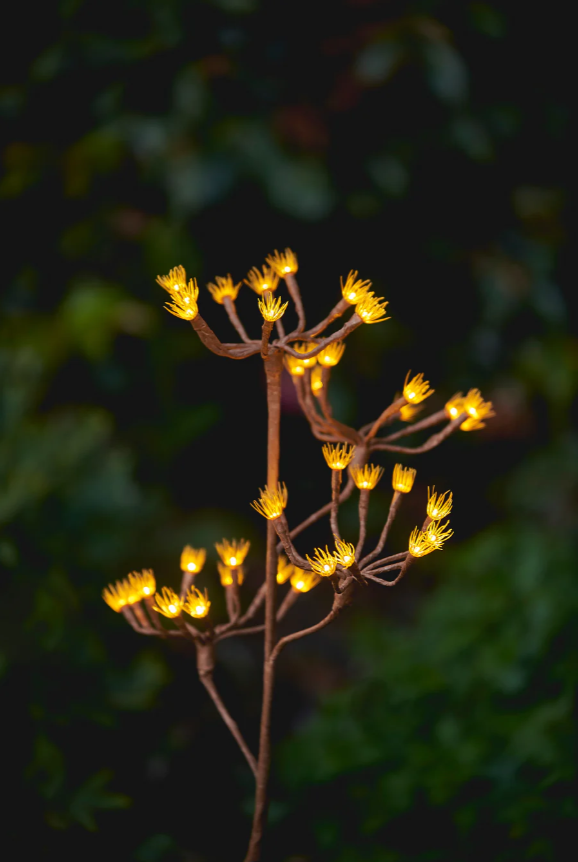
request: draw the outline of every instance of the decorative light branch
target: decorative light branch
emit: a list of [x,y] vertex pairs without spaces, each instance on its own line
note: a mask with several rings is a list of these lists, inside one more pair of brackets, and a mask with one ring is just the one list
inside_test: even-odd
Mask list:
[[[376,547],[363,557],[371,493],[383,476],[384,468],[369,461],[374,452],[385,451],[416,455],[436,447],[459,428],[467,432],[484,427],[484,419],[493,415],[491,402],[485,402],[477,389],[454,395],[442,410],[386,436],[377,435],[395,420],[410,424],[433,391],[421,372],[413,377],[408,371],[402,390],[374,421],[357,430],[334,419],[328,396],[331,370],[343,358],[346,337],[360,326],[386,321],[386,301],[370,291],[371,283],[352,271],[341,284],[342,298],[319,324],[306,331],[305,313],[297,280],[298,262],[295,254],[288,249],[270,255],[262,270],[253,268],[244,281],[258,296],[257,304],[263,318],[261,338],[250,338],[234,306],[242,283],[235,284],[231,276],[219,277],[207,286],[214,300],[224,308],[241,341],[236,343],[222,342],[202,318],[198,306],[199,290],[195,279],[188,279],[182,265],[156,280],[169,293],[168,312],[189,321],[205,346],[217,355],[239,360],[260,354],[266,371],[268,416],[266,485],[252,505],[267,521],[267,549],[264,581],[244,613],[240,593],[249,543],[242,539],[217,543],[219,577],[226,596],[228,621],[213,624],[207,590],[202,592],[193,584],[206,562],[206,550],[185,546],[181,555],[182,582],[179,595],[167,586],[158,591],[152,570],[134,572],[104,590],[102,598],[140,634],[164,638],[183,637],[195,645],[199,677],[253,772],[256,784],[253,826],[245,862],[260,860],[267,810],[267,789],[271,756],[270,728],[275,662],[286,645],[326,627],[352,602],[359,587],[374,583],[390,587],[399,583],[414,560],[441,549],[453,532],[444,520],[452,510],[452,493],[429,491],[425,522],[410,533],[407,550],[381,557],[404,495],[411,492],[417,471],[396,463],[392,477],[393,497]],[[288,498],[287,487],[279,481],[281,373],[284,365],[291,376],[300,405],[315,438],[324,442],[322,453],[331,472],[331,496],[330,501],[291,529],[285,514]],[[215,645],[225,638],[264,632],[263,694],[258,756],[253,755],[214,685]],[[278,639],[275,623],[284,618],[293,604],[325,579],[331,585],[332,605],[326,616],[316,624]],[[334,547],[317,548],[302,557],[293,539],[328,514]],[[356,544],[343,539],[339,525],[339,508],[356,487],[359,491],[359,529]],[[397,440],[444,423],[444,427],[415,447],[398,445]],[[298,326],[286,335],[282,320],[291,300],[297,313]],[[352,316],[333,334],[318,338],[331,324],[352,309]],[[281,279],[286,285],[290,300],[274,296]],[[278,602],[278,588],[290,585],[282,601]],[[264,605],[264,622],[253,622]],[[344,487],[343,472],[350,474]]]

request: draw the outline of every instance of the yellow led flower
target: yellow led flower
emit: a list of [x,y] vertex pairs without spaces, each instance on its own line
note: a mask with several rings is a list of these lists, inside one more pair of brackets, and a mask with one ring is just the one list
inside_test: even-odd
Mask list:
[[341,359],[345,349],[345,343],[342,341],[337,341],[328,345],[317,355],[317,359],[320,364],[327,367],[331,367],[337,365],[340,360]]
[[167,587],[163,587],[160,595],[157,591],[155,598],[155,603],[153,609],[168,618],[174,618],[180,616],[183,606],[182,599],[171,589]]
[[417,404],[421,402],[431,395],[435,390],[429,388],[429,381],[424,381],[422,372],[409,380],[410,371],[408,372],[404,382],[403,395],[407,402],[413,404]]
[[169,274],[164,276],[157,276],[156,282],[165,289],[172,297],[174,293],[181,293],[188,290],[191,294],[193,299],[196,301],[198,297],[198,287],[194,279],[189,280],[188,285],[185,268],[180,265],[170,270]]
[[385,310],[388,303],[383,298],[377,297],[369,293],[356,304],[355,310],[359,317],[367,324],[381,322],[389,319],[385,314]]
[[154,595],[156,588],[156,584],[153,572],[154,571],[145,569],[140,572],[132,572],[128,577],[129,584],[138,592],[140,598],[145,598]]
[[263,318],[267,321],[273,322],[280,319],[285,312],[289,304],[288,300],[284,304],[280,296],[275,300],[272,294],[268,293],[265,300],[258,299],[258,306]]
[[259,501],[254,501],[250,504],[257,512],[269,520],[274,520],[280,517],[287,503],[288,493],[285,484],[278,483],[277,488],[270,490],[266,485],[264,490],[260,489],[260,496]]
[[329,467],[333,470],[342,470],[346,468],[352,459],[355,452],[355,446],[352,444],[339,444],[333,445],[326,442],[322,448],[322,452]]
[[[217,563],[217,567],[220,577],[221,585],[226,587],[233,585],[233,569],[218,561]],[[242,567],[236,567],[237,581],[238,585],[242,585],[244,578],[244,572]]]
[[446,402],[445,407],[446,415],[451,419],[456,419],[460,414],[464,412],[464,402],[463,393],[459,392],[454,395],[451,399]]
[[105,602],[116,612],[120,612],[122,608],[128,604],[126,594],[125,582],[117,581],[115,585],[110,584],[103,590],[102,595]]
[[334,554],[336,560],[345,567],[348,568],[355,562],[355,550],[354,545],[340,540],[335,543],[336,550]]
[[[302,343],[297,343],[293,344],[293,347],[298,353],[303,354],[307,353],[314,349],[317,345],[315,342],[306,342]],[[304,367],[311,367],[315,365],[317,361],[317,355],[312,357],[304,358],[300,357],[297,361]]]
[[179,283],[178,289],[169,290],[172,302],[166,303],[164,307],[173,315],[185,320],[193,320],[196,316],[198,312],[198,307],[197,302],[199,290],[195,279],[191,279],[188,283]]
[[384,471],[383,468],[376,465],[368,464],[361,467],[350,467],[350,474],[358,488],[362,490],[371,490],[377,485]]
[[206,558],[206,550],[202,548],[200,549],[195,549],[189,545],[186,545],[182,552],[180,560],[180,567],[182,571],[186,571],[195,574],[199,573],[203,568]]
[[246,284],[260,296],[266,291],[273,291],[277,288],[279,281],[279,277],[275,271],[271,268],[264,266],[262,273],[258,268],[253,267],[248,274],[244,282]]
[[231,541],[223,538],[220,543],[215,543],[215,547],[222,561],[226,566],[235,567],[242,565],[246,557],[250,547],[250,542],[246,540],[242,539],[238,542],[235,538]]
[[410,533],[408,548],[410,554],[417,558],[422,557],[436,550],[435,546],[427,540],[426,534],[417,527],[415,527],[411,534]]
[[310,381],[311,389],[314,394],[317,395],[320,393],[324,386],[322,376],[322,367],[317,366],[312,369]]
[[445,541],[452,536],[454,531],[451,529],[445,529],[449,526],[449,521],[442,525],[440,521],[433,521],[428,527],[425,532],[425,536],[428,543],[432,545],[436,550],[441,550]]
[[469,417],[459,426],[462,430],[466,431],[477,430],[486,426],[482,420],[495,415],[493,408],[492,402],[485,402],[482,397],[481,392],[477,389],[472,389],[466,395],[463,402],[463,411],[467,413]]
[[325,577],[330,576],[335,572],[337,564],[337,560],[326,546],[325,552],[319,548],[315,549],[314,557],[311,558],[306,554],[307,559],[311,565],[314,572]]
[[209,282],[207,286],[213,298],[218,304],[223,304],[224,298],[228,296],[233,300],[236,300],[241,284],[241,282],[235,285],[230,274],[225,277],[218,276],[215,278],[216,284]]
[[279,253],[276,249],[273,254],[267,256],[266,261],[277,274],[281,277],[296,273],[298,269],[297,257],[291,249],[287,248],[286,247],[285,252]]
[[194,618],[199,619],[206,617],[209,611],[211,603],[208,599],[207,589],[203,594],[197,588],[193,586],[189,590],[183,603],[182,607],[188,614]]
[[451,491],[447,491],[443,494],[435,494],[435,485],[430,493],[429,487],[428,492],[427,515],[433,520],[439,520],[449,515],[452,509],[453,496]]
[[409,493],[412,489],[416,474],[416,470],[412,468],[405,468],[400,464],[396,464],[393,471],[392,482],[393,489],[402,493]]
[[416,416],[423,409],[423,405],[421,406],[415,406],[411,404],[404,404],[400,409],[400,419],[405,422],[412,422]]
[[355,305],[368,295],[372,282],[357,279],[358,272],[351,270],[344,284],[342,277],[340,280],[343,298],[350,304]]
[[287,369],[292,376],[303,376],[305,372],[305,368],[301,360],[286,353],[284,357],[284,362]]
[[296,568],[282,555],[280,555],[278,561],[276,579],[278,584],[283,584],[292,577]]
[[305,593],[309,591],[319,583],[321,579],[319,575],[315,572],[310,572],[296,567],[294,573],[291,577],[290,582],[293,589],[297,592]]

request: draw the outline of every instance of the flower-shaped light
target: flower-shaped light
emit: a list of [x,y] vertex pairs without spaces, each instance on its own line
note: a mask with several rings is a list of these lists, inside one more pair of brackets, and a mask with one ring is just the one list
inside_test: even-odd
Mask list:
[[293,576],[295,569],[292,563],[290,563],[284,555],[279,555],[278,561],[276,579],[278,584],[283,584]]
[[[165,284],[161,284],[169,293],[172,301],[165,304],[165,308],[172,314],[182,319],[192,321],[198,313],[198,307],[197,302],[199,291],[198,286],[195,279],[190,279],[188,283],[184,280],[183,282],[172,279],[174,285],[171,289]],[[163,277],[168,283],[171,282],[171,274],[176,271],[172,269],[170,275]],[[159,281],[160,277],[156,280]]]
[[416,526],[410,535],[408,546],[409,553],[414,557],[422,557],[437,549],[435,547],[427,538],[425,532],[423,532]]
[[153,609],[168,618],[175,618],[180,615],[183,607],[183,603],[179,596],[171,589],[167,587],[163,587],[160,594],[157,592],[155,596],[155,605],[153,605]]
[[266,291],[275,291],[279,282],[279,277],[275,271],[271,268],[264,266],[262,272],[258,268],[253,267],[248,274],[244,282],[246,284],[260,296]]
[[295,274],[298,270],[298,266],[297,257],[291,249],[286,248],[284,252],[279,253],[276,249],[273,254],[267,256],[266,261],[277,274],[279,277],[284,277],[290,274]]
[[355,545],[339,540],[335,544],[336,550],[334,554],[335,559],[345,568],[349,568],[355,561]]
[[[300,343],[295,343],[293,346],[296,351],[301,354],[307,353],[314,349],[317,345],[315,342],[302,342]],[[305,368],[314,366],[317,361],[317,355],[312,357],[302,358],[300,356],[298,360]]]
[[385,315],[385,310],[388,303],[383,298],[377,297],[369,293],[356,304],[355,311],[364,323],[370,324],[384,321],[390,318]]
[[328,345],[317,355],[317,359],[321,366],[332,367],[338,364],[345,350],[345,343],[342,341],[336,341]]
[[285,304],[279,296],[276,300],[271,293],[268,292],[264,300],[260,299],[258,301],[258,307],[263,317],[266,321],[273,322],[280,319],[285,312],[289,304],[288,300]]
[[372,282],[367,280],[361,280],[357,278],[359,272],[351,270],[344,284],[342,277],[340,278],[341,288],[343,297],[350,305],[355,305],[368,295]]
[[[221,585],[225,587],[232,586],[234,582],[233,575],[234,569],[218,561],[217,563],[217,567],[220,577]],[[244,578],[244,572],[242,567],[235,567],[238,585],[242,585]]]
[[350,467],[350,474],[356,486],[361,490],[370,490],[374,489],[384,472],[383,468],[376,465],[367,464],[360,467],[358,466]]
[[225,277],[218,276],[215,278],[216,284],[209,282],[207,286],[213,298],[218,304],[223,304],[225,297],[229,297],[234,301],[237,297],[241,286],[241,282],[235,285],[233,281],[232,276],[229,274]]
[[313,559],[306,555],[308,562],[311,564],[313,571],[322,576],[326,577],[331,576],[335,572],[337,564],[337,560],[334,555],[330,552],[329,552],[327,545],[325,551],[316,547]]
[[287,369],[292,376],[303,376],[305,373],[305,368],[302,360],[292,356],[288,354],[284,354],[284,362]]
[[129,583],[138,593],[140,598],[145,598],[151,596],[153,596],[156,590],[156,583],[153,570],[149,569],[145,569],[140,572],[133,572],[129,574],[128,579]]
[[274,520],[280,517],[287,503],[288,493],[285,484],[278,483],[277,488],[269,489],[268,485],[262,490],[261,488],[259,501],[254,501],[250,504],[257,512],[269,520]]
[[194,549],[191,545],[186,545],[182,552],[180,560],[180,567],[183,572],[188,572],[192,574],[198,574],[202,569],[206,559],[206,551],[204,548],[198,549]]
[[242,565],[246,557],[250,547],[250,542],[244,539],[238,540],[234,539],[230,541],[226,539],[222,539],[221,543],[215,543],[215,547],[224,565],[231,567],[236,567]]
[[314,395],[319,396],[324,386],[323,382],[322,373],[322,367],[317,366],[312,369],[311,374],[310,383],[311,389]]
[[452,491],[447,491],[442,494],[435,493],[435,486],[431,489],[431,493],[428,487],[428,492],[427,515],[433,520],[439,520],[449,515],[452,509],[453,499]]
[[464,412],[464,400],[463,393],[459,392],[446,402],[445,407],[446,416],[451,419],[455,419]]
[[194,298],[196,300],[198,296],[198,288],[194,279],[191,279],[187,286],[187,277],[184,267],[180,265],[170,270],[169,275],[161,276],[157,276],[156,282],[167,291],[172,296],[174,292],[178,293],[183,291],[189,287],[192,291],[196,291]]
[[484,418],[488,418],[495,415],[492,403],[484,401],[480,392],[478,389],[472,389],[466,395],[463,402],[463,411],[467,413],[468,417],[460,426],[461,429],[467,431],[476,430],[485,427]]
[[208,598],[207,589],[203,594],[196,587],[192,586],[189,590],[182,604],[182,609],[194,618],[199,619],[206,617],[209,611],[211,603]]
[[393,471],[392,480],[392,486],[394,490],[403,493],[409,493],[412,489],[416,474],[416,470],[412,468],[405,468],[400,464],[396,464]]
[[435,391],[429,387],[429,381],[425,381],[422,372],[410,379],[409,378],[411,371],[407,373],[404,383],[403,395],[407,402],[413,404],[417,404],[421,402],[431,395]]
[[427,528],[425,531],[425,535],[427,542],[433,546],[436,550],[441,550],[445,541],[452,536],[454,531],[452,529],[448,529],[449,521],[442,525],[440,521],[433,521]]
[[321,579],[319,575],[315,572],[310,572],[296,567],[290,581],[292,588],[297,592],[305,593],[309,591],[319,583]]
[[[120,612],[127,604],[132,603],[127,601],[127,592],[128,585],[123,581],[117,581],[114,585],[110,584],[103,590],[102,595],[105,602],[116,612]],[[131,591],[131,595],[139,595]],[[138,601],[138,598],[134,598],[133,601]]]
[[413,421],[419,412],[423,409],[423,405],[421,406],[417,406],[410,404],[404,404],[400,409],[400,417],[401,421],[409,423]]
[[343,470],[348,466],[354,455],[356,447],[352,444],[337,444],[333,445],[329,443],[325,443],[322,448],[323,454],[328,465],[332,470],[339,471]]

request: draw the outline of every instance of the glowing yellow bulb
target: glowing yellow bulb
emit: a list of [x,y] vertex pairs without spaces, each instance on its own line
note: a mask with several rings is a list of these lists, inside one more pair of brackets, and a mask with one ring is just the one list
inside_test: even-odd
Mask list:
[[283,303],[281,298],[274,299],[272,293],[268,292],[266,295],[264,300],[260,299],[258,301],[258,307],[263,317],[266,321],[273,322],[280,319],[285,312],[289,304],[288,301]]
[[353,545],[340,540],[336,541],[336,550],[334,555],[338,562],[345,567],[348,568],[355,562],[355,549]]
[[336,571],[337,561],[336,559],[326,546],[325,551],[316,547],[313,559],[306,555],[307,559],[311,566],[313,571],[318,574],[324,576],[330,576]]
[[266,258],[267,262],[274,271],[280,276],[284,276],[292,273],[296,273],[298,269],[297,257],[291,249],[286,248],[284,252],[278,252],[277,250]]
[[277,489],[270,489],[266,485],[264,490],[260,489],[260,496],[259,501],[254,501],[250,504],[258,513],[269,520],[274,520],[280,517],[287,503],[288,493],[285,484],[278,483]]
[[262,272],[254,266],[243,281],[260,296],[262,295],[265,290],[270,291],[275,291],[279,282],[279,277],[272,268],[265,266]]
[[305,593],[309,591],[319,583],[321,579],[320,575],[315,572],[310,572],[302,569],[296,568],[290,580],[291,585],[294,590],[298,592]]
[[476,430],[485,427],[485,423],[481,420],[495,415],[492,403],[484,401],[480,392],[478,389],[473,389],[468,392],[463,401],[463,410],[468,413],[468,417],[460,426],[461,429],[467,431]]
[[358,315],[365,323],[370,324],[384,321],[389,319],[385,314],[385,310],[388,303],[383,298],[375,297],[371,292],[362,297],[360,301],[356,303],[355,310]]
[[328,345],[318,354],[317,358],[320,364],[326,367],[331,367],[337,365],[343,355],[345,348],[345,343],[342,341],[337,341]]
[[[307,342],[303,343],[297,343],[293,345],[294,348],[297,352],[302,354],[307,353],[314,349],[318,345],[314,342]],[[317,361],[317,356],[304,358],[300,356],[297,361],[306,368],[309,367],[313,367]]]
[[148,595],[152,595],[155,592],[156,586],[154,575],[152,570],[146,569],[141,572],[133,572],[129,574],[128,579],[122,582],[124,589],[123,595],[127,603],[132,604]]
[[329,467],[333,470],[344,470],[353,458],[355,451],[355,446],[351,444],[338,444],[334,445],[327,443],[322,448],[322,452]]
[[222,561],[227,566],[232,567],[241,566],[246,557],[250,547],[250,542],[246,540],[242,539],[238,541],[234,539],[230,541],[226,539],[222,539],[221,543],[216,543],[215,547]]
[[436,494],[433,486],[431,493],[428,487],[428,494],[427,515],[433,520],[439,520],[449,515],[452,509],[453,496],[451,491],[447,491],[443,494]]
[[405,468],[400,464],[396,464],[393,471],[392,482],[393,489],[402,493],[409,493],[413,486],[416,474],[416,470],[412,468]]
[[372,285],[371,281],[357,279],[358,272],[351,270],[344,284],[343,278],[340,278],[341,287],[343,298],[350,304],[354,305],[359,302],[368,295],[369,289]]
[[293,576],[295,570],[294,566],[287,560],[285,556],[280,555],[278,561],[276,579],[278,584],[283,584]]
[[216,284],[208,283],[207,287],[213,299],[219,304],[223,304],[225,297],[229,297],[234,301],[237,297],[241,284],[241,282],[235,285],[230,274],[225,277],[218,276],[215,278]]
[[201,571],[204,565],[206,558],[206,551],[204,548],[196,549],[189,545],[186,545],[181,554],[180,563],[180,567],[183,572],[187,571],[191,573],[197,573]]
[[198,619],[206,617],[209,611],[211,603],[208,598],[207,589],[203,594],[197,588],[193,586],[189,590],[182,604],[182,608],[191,616]]
[[317,366],[312,369],[310,383],[312,392],[316,395],[320,393],[324,386],[322,376],[323,372],[321,367]]
[[170,295],[172,302],[166,303],[165,308],[172,314],[182,319],[192,320],[197,315],[198,311],[197,301],[199,292],[198,286],[195,279],[190,279],[187,284],[186,273],[182,266],[178,266],[170,271],[168,276],[157,276],[157,281]]
[[464,403],[463,393],[459,392],[452,396],[452,398],[447,401],[445,405],[445,410],[446,414],[450,419],[454,419],[461,415],[464,411]]
[[305,372],[305,368],[301,360],[286,353],[284,357],[284,362],[287,369],[292,376],[303,376]]
[[453,529],[445,529],[449,526],[449,521],[442,525],[439,520],[431,523],[426,530],[425,533],[426,540],[437,550],[441,550],[445,541],[453,535]]
[[363,489],[372,490],[376,486],[384,472],[382,467],[376,465],[368,464],[361,467],[350,467],[350,474],[358,488]]
[[429,388],[429,381],[424,381],[422,372],[409,380],[410,372],[408,372],[405,379],[403,391],[403,395],[407,402],[414,404],[420,403],[432,394],[434,390]]
[[177,594],[171,589],[167,587],[163,587],[161,593],[157,593],[155,597],[155,604],[153,607],[154,610],[169,618],[173,618],[179,616],[183,607],[181,600]]

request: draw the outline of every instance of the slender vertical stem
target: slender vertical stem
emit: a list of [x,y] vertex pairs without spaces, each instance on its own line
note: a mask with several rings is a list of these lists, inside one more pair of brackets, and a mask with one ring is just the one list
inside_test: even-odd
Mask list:
[[298,318],[298,326],[296,332],[301,333],[305,328],[306,323],[305,318],[305,314],[300,292],[297,282],[293,274],[287,274],[284,277],[289,293],[294,303]]
[[401,501],[402,494],[398,491],[395,491],[392,500],[386,522],[383,529],[377,546],[373,551],[360,561],[360,568],[362,568],[378,557],[382,550],[386,542],[390,527],[397,513],[397,510]]
[[370,491],[367,489],[360,489],[359,508],[359,538],[356,550],[356,559],[360,558],[366,536],[367,516],[368,512]]
[[331,528],[335,542],[341,539],[338,523],[338,513],[340,494],[342,479],[342,470],[332,470],[332,501],[330,519]]
[[[276,589],[277,558],[276,545],[277,536],[273,522],[267,521],[266,589],[265,608],[265,634],[262,707],[260,731],[260,737],[253,826],[245,862],[259,862],[267,812],[267,787],[270,769],[271,751],[270,728],[274,678],[274,665],[271,658],[275,643]],[[272,350],[265,361],[267,386],[268,426],[267,455],[267,486],[274,489],[279,479],[281,381],[282,361],[282,352]]]

